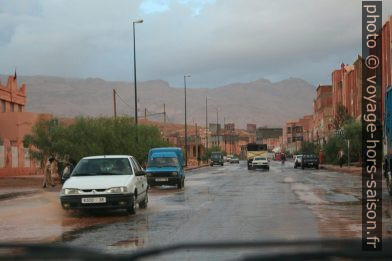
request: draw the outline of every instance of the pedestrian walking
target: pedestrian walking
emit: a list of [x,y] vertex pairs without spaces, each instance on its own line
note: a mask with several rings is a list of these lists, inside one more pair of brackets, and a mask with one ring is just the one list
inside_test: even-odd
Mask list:
[[342,168],[343,162],[344,152],[342,148],[338,153],[338,157],[340,166],[340,168]]
[[54,161],[54,157],[49,157],[46,164],[45,163],[44,174],[44,178],[42,187],[45,188],[50,186],[54,187],[55,186],[52,179],[52,162]]
[[57,161],[53,156],[53,159],[51,163],[50,170],[51,170],[50,173],[52,181],[52,187],[56,186],[57,183],[60,178],[58,169],[58,165]]

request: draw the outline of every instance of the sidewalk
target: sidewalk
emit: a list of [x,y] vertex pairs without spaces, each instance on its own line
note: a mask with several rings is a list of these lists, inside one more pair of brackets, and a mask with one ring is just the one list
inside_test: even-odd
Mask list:
[[26,196],[44,192],[46,190],[42,189],[43,175],[29,175],[27,176],[10,176],[0,177],[0,201],[14,198],[22,196]]
[[360,174],[362,173],[362,169],[361,167],[349,166],[342,166],[342,168],[341,169],[339,165],[324,164],[321,164],[320,167],[322,169],[330,170],[331,171],[340,172],[356,174]]

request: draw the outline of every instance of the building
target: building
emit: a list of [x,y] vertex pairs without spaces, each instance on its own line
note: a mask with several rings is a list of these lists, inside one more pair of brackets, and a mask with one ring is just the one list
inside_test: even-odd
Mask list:
[[312,139],[313,117],[313,115],[307,115],[302,118],[295,120],[291,120],[287,121],[283,130],[283,137],[282,141],[283,145],[283,151],[288,151],[293,154],[300,150],[302,145],[302,141],[311,141]]
[[333,116],[336,116],[338,106],[341,104],[345,107],[347,112],[351,117],[355,119],[360,118],[362,111],[361,105],[362,97],[362,60],[361,56],[358,56],[355,62],[351,65],[346,65],[343,63],[341,64],[341,68],[333,71],[332,74],[332,106]]
[[312,137],[311,141],[320,145],[323,146],[326,142],[328,138],[333,130],[332,119],[333,121],[332,108],[332,85],[319,85],[316,90],[316,98],[313,103],[313,120]]
[[6,85],[3,85],[0,80],[0,113],[11,112],[21,112],[25,111],[26,97],[26,87],[24,83],[21,87],[17,87],[17,77],[15,72],[15,76],[8,76],[8,80]]
[[264,144],[266,143],[265,140],[271,138],[276,138],[281,137],[283,133],[283,129],[281,128],[274,128],[262,127],[258,127],[256,131],[256,142],[260,144]]
[[[392,86],[392,54],[392,16],[389,16],[386,22],[383,26],[382,31],[382,87],[383,97],[385,97],[386,90],[391,86]],[[384,99],[383,102],[382,106],[383,114],[382,120],[383,118],[384,120]]]
[[4,85],[0,82],[0,150],[0,176],[11,175],[25,175],[37,173],[39,162],[36,162],[30,158],[29,149],[24,147],[23,140],[25,135],[30,133],[32,127],[38,119],[50,117],[49,115],[33,113],[25,111],[26,99],[26,88],[25,84],[18,86],[16,72],[14,76],[9,76],[6,85]]

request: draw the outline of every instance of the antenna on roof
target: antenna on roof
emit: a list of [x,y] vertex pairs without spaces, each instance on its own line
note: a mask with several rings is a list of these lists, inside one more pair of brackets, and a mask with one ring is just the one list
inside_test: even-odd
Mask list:
[[14,77],[13,77],[15,81],[17,79],[17,75],[16,68],[15,66]]

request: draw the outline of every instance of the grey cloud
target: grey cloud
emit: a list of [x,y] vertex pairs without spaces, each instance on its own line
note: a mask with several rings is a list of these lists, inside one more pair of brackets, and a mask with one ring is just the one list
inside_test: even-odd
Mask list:
[[[275,81],[291,77],[301,77],[315,84],[330,82],[330,72],[342,62],[352,63],[361,47],[361,1],[320,1],[308,0],[284,1],[236,0],[204,1],[205,5],[197,6],[194,1],[168,1],[168,8],[160,11],[148,13],[140,9],[143,1],[78,1],[74,0],[60,1],[47,0],[35,1],[31,6],[24,1],[17,0],[12,2],[15,8],[8,1],[7,8],[0,9],[0,24],[5,25],[8,30],[0,30],[0,56],[2,60],[0,67],[1,73],[10,73],[16,65],[21,74],[47,74],[72,77],[99,77],[109,80],[130,80],[132,68],[131,19],[143,18],[145,22],[136,26],[137,46],[138,80],[165,79],[175,86],[181,86],[183,73],[192,73],[191,86],[210,87],[235,82],[251,81],[260,78],[267,78]],[[392,3],[384,1],[384,16],[392,13]]]

